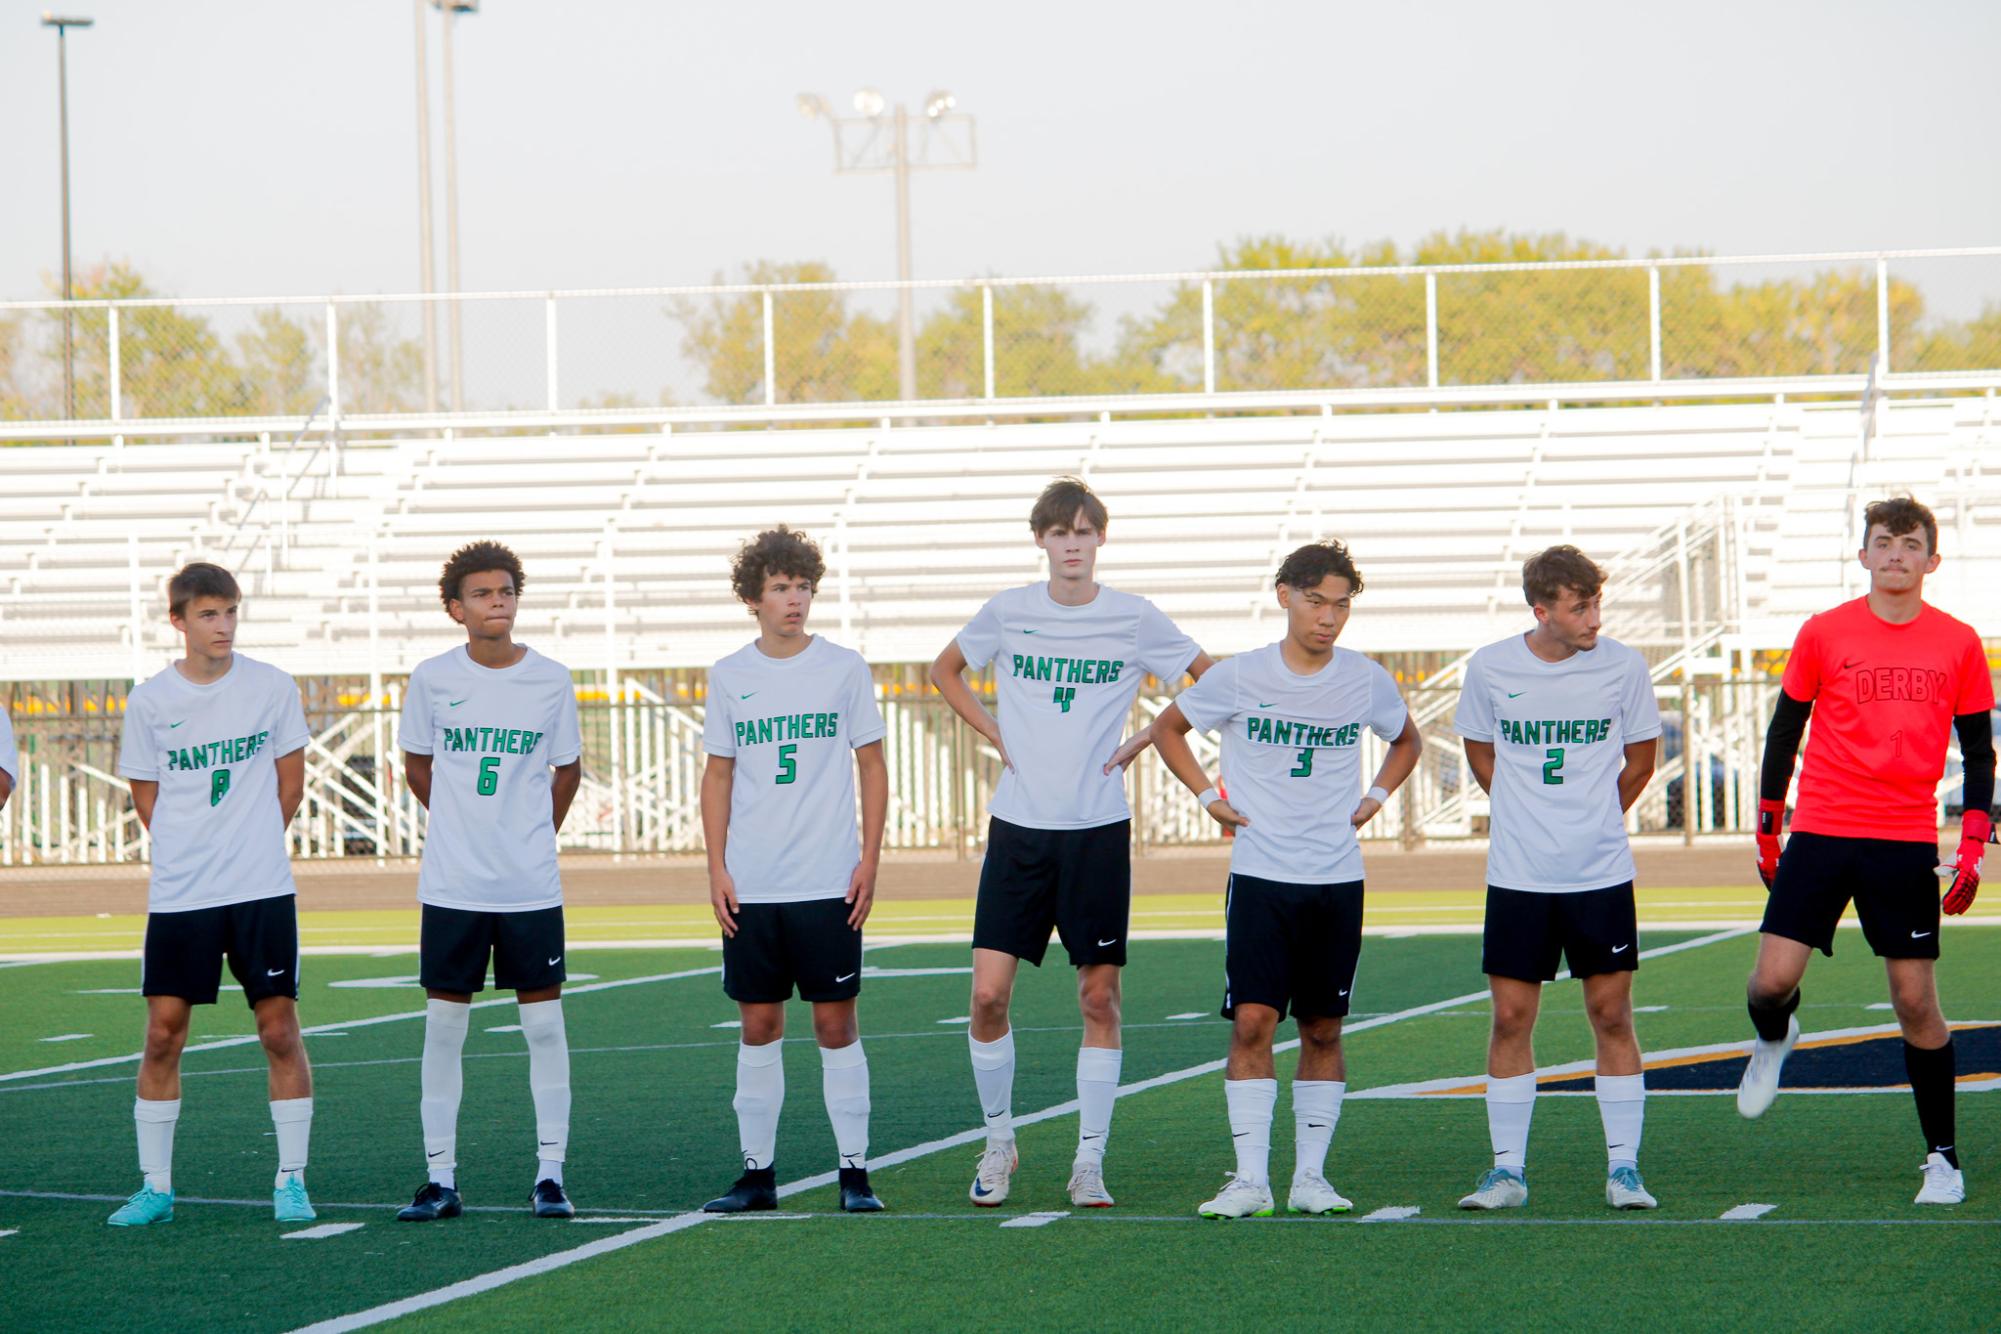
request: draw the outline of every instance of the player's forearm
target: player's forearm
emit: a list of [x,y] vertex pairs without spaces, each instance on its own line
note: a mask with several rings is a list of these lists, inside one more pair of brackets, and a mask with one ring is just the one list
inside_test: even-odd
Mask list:
[[1800,744],[1813,704],[1793,699],[1781,688],[1767,733],[1760,773],[1760,800],[1783,802],[1790,786]]
[[862,824],[861,856],[866,865],[878,864],[885,830],[888,801],[888,785],[886,767],[878,748],[873,762],[864,761],[859,766]]
[[1618,787],[1622,812],[1630,810],[1644,791],[1655,771],[1657,748],[1655,740],[1641,743],[1635,743],[1626,747],[1624,763],[1618,779]]
[[431,794],[432,760],[430,756],[405,752],[405,776],[406,784],[422,806],[428,809]]
[[1391,744],[1371,784],[1393,795],[1414,771],[1422,755],[1422,742],[1421,733],[1413,721],[1407,718],[1404,729]]
[[724,871],[730,801],[730,774],[719,775],[712,769],[704,772],[700,788],[700,808],[708,870],[713,875]]
[[134,807],[143,827],[149,830],[158,791],[157,780],[130,780],[130,789]]
[[1996,768],[1996,754],[1993,741],[1991,715],[1983,711],[1956,716],[1954,720],[1961,751],[1964,782],[1962,801],[1964,810],[1990,813],[1993,803]]
[[1208,773],[1193,752],[1185,728],[1177,729],[1171,726],[1159,726],[1157,720],[1153,737],[1153,745],[1172,774],[1193,794],[1198,796],[1212,785]]
[[303,750],[279,758],[275,763],[278,800],[281,812],[282,826],[288,828],[302,804],[304,792],[304,765]]
[[0,808],[4,808],[11,795],[13,787],[12,779],[4,770],[0,770]]
[[581,778],[581,760],[555,767],[551,781],[553,827],[560,832],[580,786]]
[[1491,793],[1495,761],[1494,745],[1490,742],[1467,740],[1462,744],[1471,774],[1483,792]]
[[1196,658],[1192,661],[1186,670],[1186,674],[1194,680],[1199,681],[1205,673],[1215,665],[1216,660],[1204,651],[1198,651]]

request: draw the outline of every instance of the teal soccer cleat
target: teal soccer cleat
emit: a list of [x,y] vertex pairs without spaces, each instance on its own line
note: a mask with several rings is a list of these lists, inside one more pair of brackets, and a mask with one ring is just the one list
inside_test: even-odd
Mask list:
[[288,1176],[284,1185],[277,1188],[273,1193],[274,1217],[278,1222],[301,1222],[314,1220],[317,1216],[309,1200],[302,1175],[294,1173]]
[[142,1226],[158,1222],[170,1222],[173,1218],[173,1192],[157,1192],[146,1185],[139,1190],[106,1220],[111,1226],[126,1227]]

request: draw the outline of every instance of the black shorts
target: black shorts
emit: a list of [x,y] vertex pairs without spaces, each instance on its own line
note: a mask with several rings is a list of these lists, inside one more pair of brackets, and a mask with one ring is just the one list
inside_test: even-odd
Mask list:
[[420,982],[425,989],[467,995],[484,990],[490,955],[496,990],[537,991],[558,985],[566,979],[564,918],[561,905],[535,910],[505,912],[469,910],[421,904],[420,951]]
[[1130,819],[1088,828],[1048,830],[1020,826],[990,817],[988,843],[979,881],[972,946],[1006,953],[1040,967],[1053,929],[1059,934],[1073,966],[1125,965],[1131,893]]
[[1554,981],[1562,957],[1574,978],[1638,969],[1636,907],[1631,881],[1611,887],[1579,892],[1533,892],[1488,886],[1481,971],[1489,975],[1534,982]]
[[1831,956],[1837,923],[1852,898],[1866,939],[1879,958],[1939,958],[1940,884],[1934,871],[1940,857],[1936,843],[1844,837],[1797,831],[1791,835],[1782,853],[1760,930],[1798,941]]
[[1231,873],[1226,894],[1226,984],[1221,1016],[1231,1019],[1238,1004],[1271,1006],[1283,1020],[1289,1010],[1300,1019],[1346,1016],[1361,946],[1363,911],[1362,881],[1312,885],[1283,882]]
[[298,999],[300,961],[295,896],[287,893],[246,902],[174,912],[148,914],[142,962],[142,994],[177,997],[193,1004],[216,1003],[224,958],[251,1006],[272,995]]
[[729,998],[740,1003],[782,1003],[790,998],[796,988],[801,999],[810,1002],[844,1001],[858,996],[862,963],[862,932],[847,924],[853,906],[842,897],[795,902],[740,904],[736,917],[736,936],[723,939],[723,989]]

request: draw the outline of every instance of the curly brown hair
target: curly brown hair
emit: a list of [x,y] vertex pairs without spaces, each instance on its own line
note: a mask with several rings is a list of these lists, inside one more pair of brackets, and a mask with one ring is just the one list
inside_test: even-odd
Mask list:
[[825,563],[819,547],[801,531],[781,525],[743,543],[732,561],[731,581],[734,592],[741,601],[754,604],[762,598],[767,577],[774,575],[784,575],[805,579],[815,591],[825,572]]
[[465,545],[454,551],[443,567],[439,583],[440,598],[448,610],[450,602],[460,599],[463,579],[471,575],[488,571],[505,571],[511,576],[517,597],[524,591],[525,579],[521,561],[506,545],[490,540],[480,540]]
[[1350,582],[1350,596],[1362,593],[1364,586],[1362,576],[1354,563],[1348,548],[1337,540],[1330,539],[1300,546],[1289,554],[1279,568],[1274,584],[1303,590],[1315,588],[1330,575],[1338,575]]
[[1911,496],[1901,496],[1874,502],[1865,508],[1863,517],[1864,523],[1863,545],[1867,546],[1869,530],[1879,524],[1884,525],[1891,537],[1901,536],[1922,527],[1926,537],[1928,554],[1936,554],[1938,549],[1936,520],[1930,509]]

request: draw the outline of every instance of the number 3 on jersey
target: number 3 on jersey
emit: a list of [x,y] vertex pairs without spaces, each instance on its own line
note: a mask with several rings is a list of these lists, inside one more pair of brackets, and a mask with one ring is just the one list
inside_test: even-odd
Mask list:
[[1312,748],[1301,749],[1298,755],[1298,761],[1295,767],[1289,771],[1289,777],[1302,778],[1309,777],[1312,772],[1314,753]]

